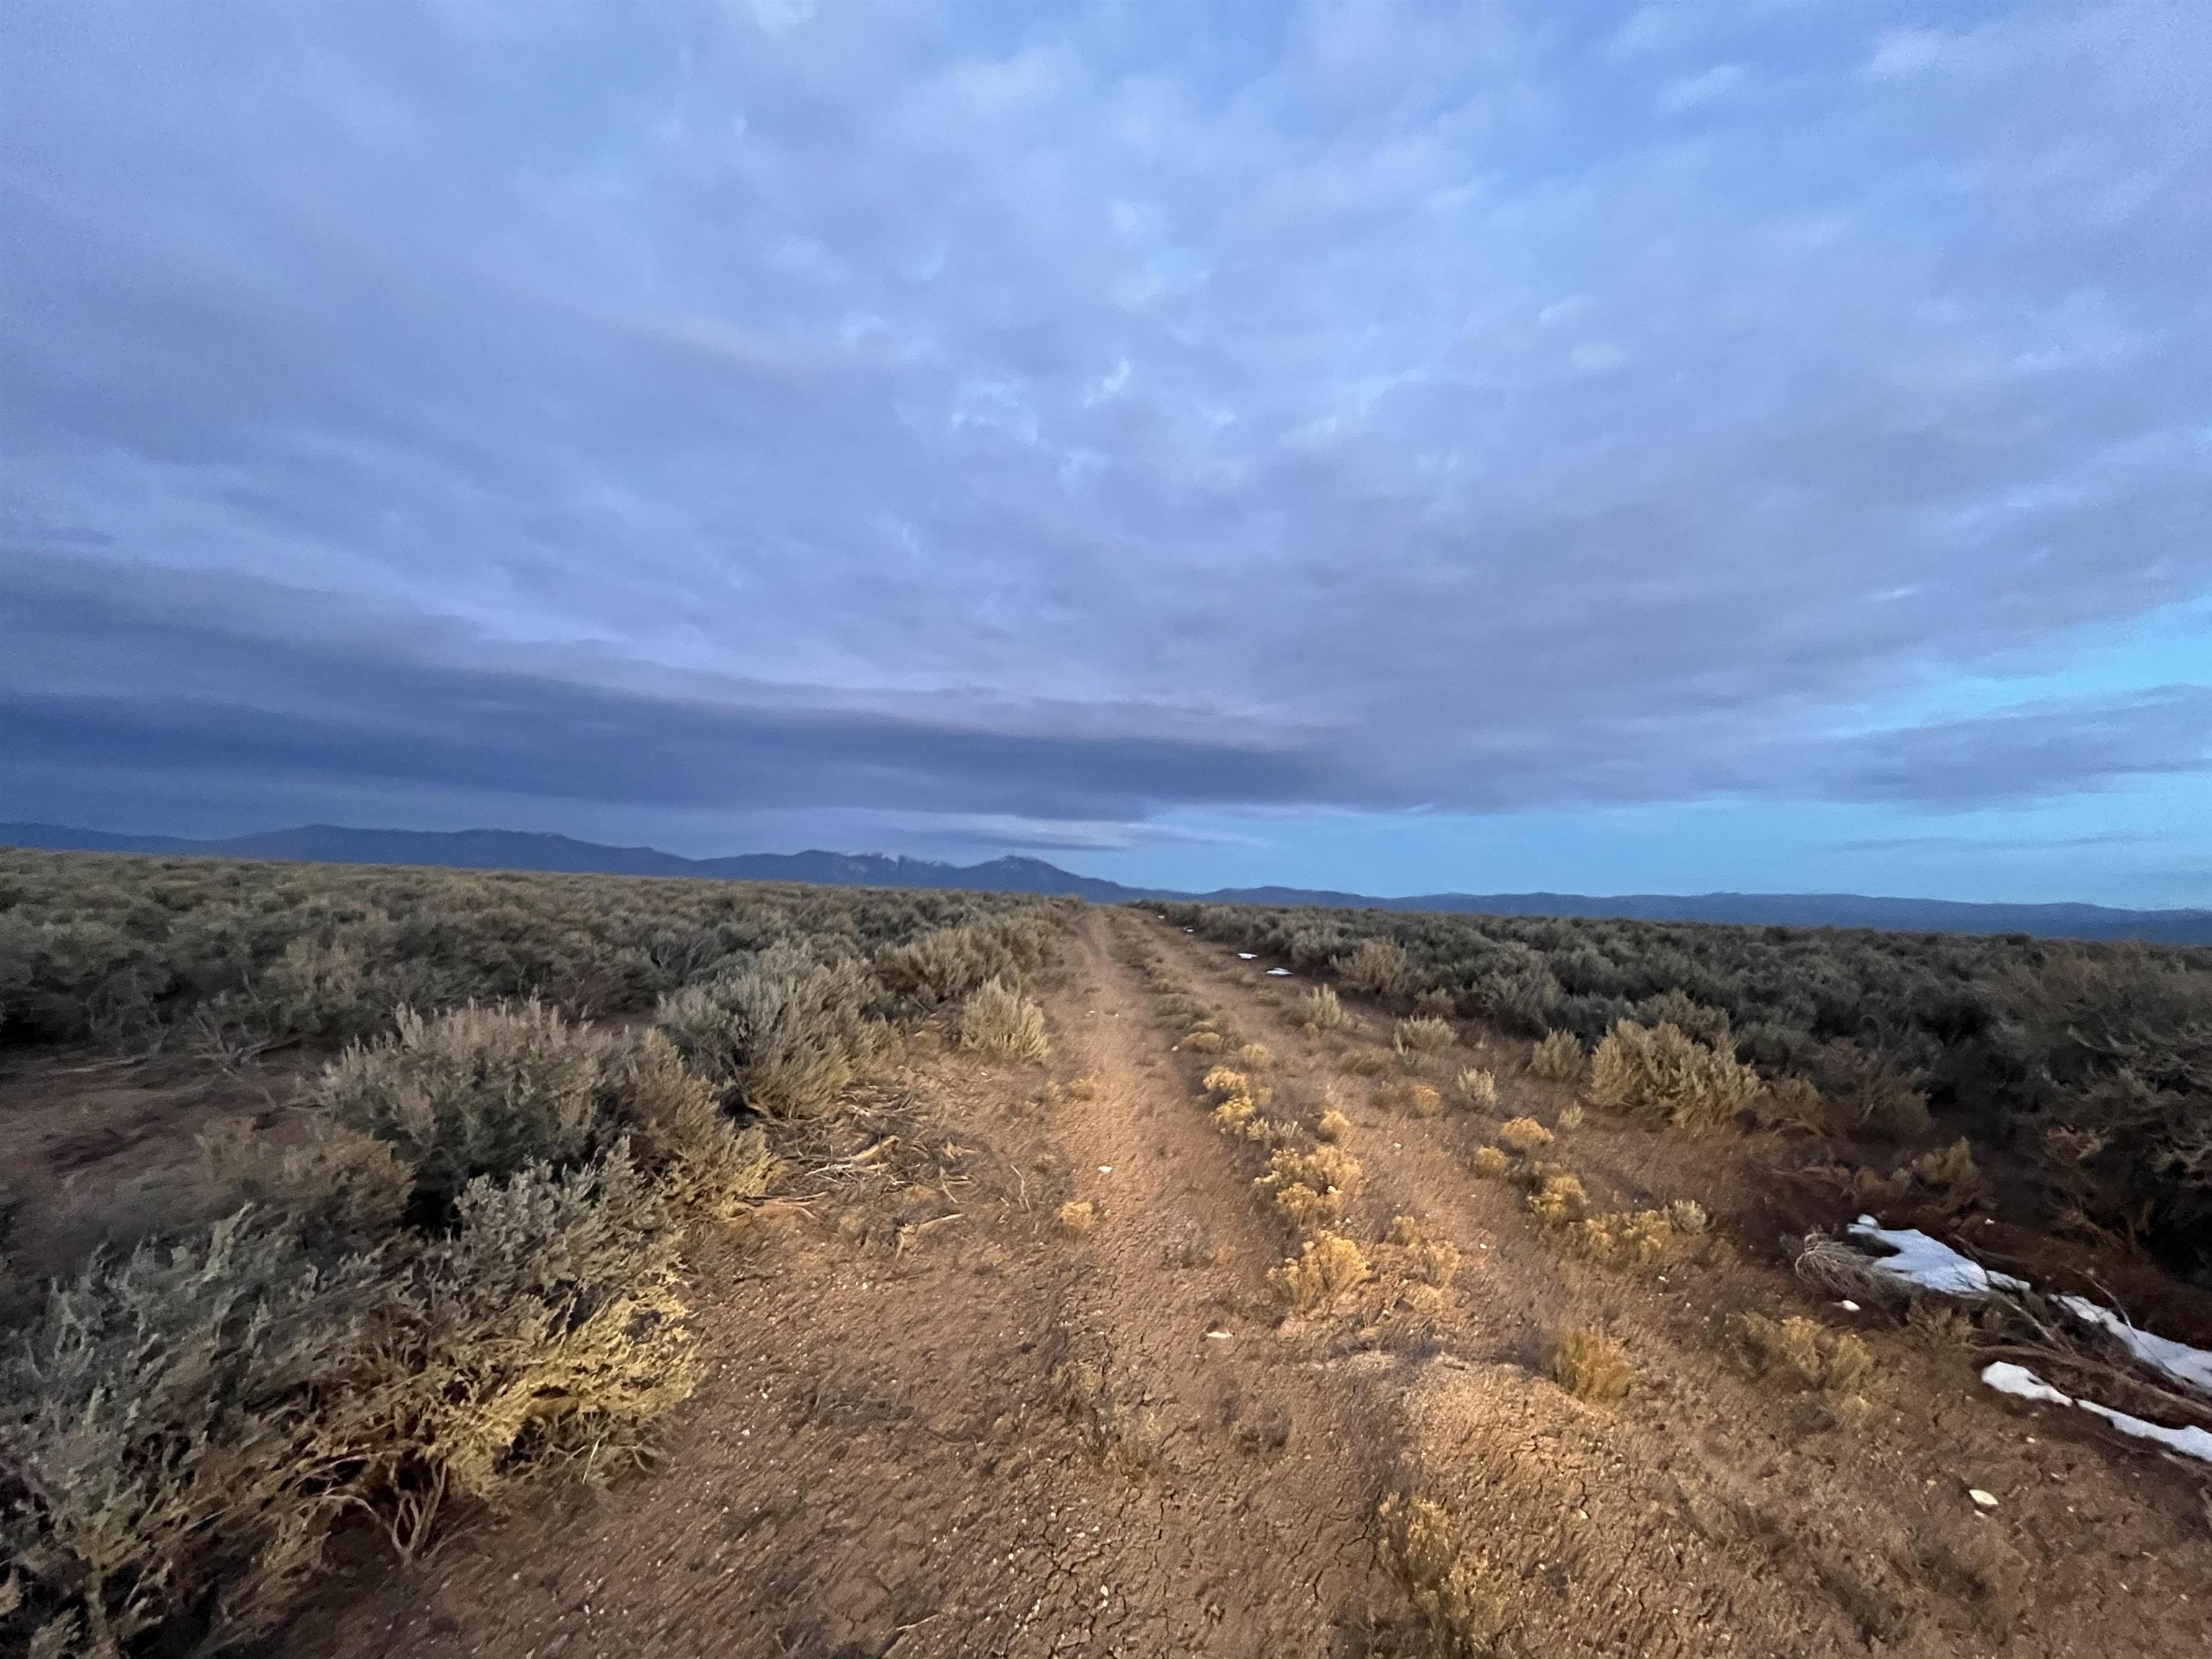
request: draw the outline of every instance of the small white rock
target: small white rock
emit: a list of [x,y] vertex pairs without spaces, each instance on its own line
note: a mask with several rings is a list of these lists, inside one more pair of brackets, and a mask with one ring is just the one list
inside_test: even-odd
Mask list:
[[1838,1305],[1848,1312],[1856,1313],[1860,1311],[1860,1305],[1853,1300],[1846,1298],[1839,1301]]
[[1999,1502],[1994,1495],[1982,1489],[1972,1488],[1968,1491],[1968,1497],[1977,1507],[1984,1510],[1994,1510]]
[[1113,1171],[1113,1166],[1102,1164],[1097,1167],[1097,1171],[1103,1175],[1110,1175]]

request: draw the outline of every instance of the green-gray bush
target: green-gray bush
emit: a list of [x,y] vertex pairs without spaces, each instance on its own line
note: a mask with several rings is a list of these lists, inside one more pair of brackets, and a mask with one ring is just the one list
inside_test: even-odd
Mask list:
[[875,986],[867,973],[848,960],[825,963],[798,946],[780,944],[702,985],[686,988],[663,999],[658,1019],[689,1062],[736,1093],[754,1110],[771,1118],[801,1118],[820,1113],[879,1048],[887,1033],[881,1022],[866,1012]]

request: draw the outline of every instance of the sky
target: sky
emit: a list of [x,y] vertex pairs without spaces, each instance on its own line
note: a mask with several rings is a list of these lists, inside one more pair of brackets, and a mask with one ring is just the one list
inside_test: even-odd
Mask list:
[[2163,906],[2212,900],[2212,4],[959,5],[11,4],[0,34],[0,817],[202,836],[301,823],[543,830],[697,854],[822,847],[968,860],[1018,851],[1136,884],[1312,884],[1374,892],[1814,890]]

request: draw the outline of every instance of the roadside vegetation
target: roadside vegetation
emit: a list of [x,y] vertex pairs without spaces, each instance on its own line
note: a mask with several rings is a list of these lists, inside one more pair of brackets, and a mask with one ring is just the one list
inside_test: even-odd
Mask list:
[[210,1650],[270,1631],[313,1583],[337,1530],[365,1523],[411,1559],[457,1510],[483,1510],[549,1476],[599,1483],[654,1461],[657,1426],[699,1380],[687,1297],[687,1240],[739,1218],[772,1188],[786,1132],[823,1115],[923,1017],[956,1006],[963,1039],[1004,1060],[1036,1058],[1044,1028],[1024,990],[1053,953],[1073,907],[1025,898],[0,853],[0,1041],[22,1050],[66,1043],[232,1072],[287,1102],[283,1130],[226,1119],[203,1133],[204,1169],[153,1225],[125,1212],[64,1261],[15,1261],[0,1375],[0,1534],[8,1559],[0,1644],[53,1659]]
[[[2212,951],[2032,939],[1183,904],[1154,908],[1168,922],[1373,1000],[1396,1014],[1401,1050],[1446,1047],[1451,1017],[1531,1040],[1529,1074],[1583,1090],[1590,1102],[1656,1125],[1703,1133],[1748,1123],[1830,1143],[1843,1167],[1914,1195],[1954,1195],[1978,1161],[1977,1201],[2030,1226],[2148,1250],[2182,1277],[2212,1284]],[[1304,992],[1308,1026],[1335,1030],[1325,982]],[[1951,1174],[1922,1182],[1912,1172],[1939,1152]]]

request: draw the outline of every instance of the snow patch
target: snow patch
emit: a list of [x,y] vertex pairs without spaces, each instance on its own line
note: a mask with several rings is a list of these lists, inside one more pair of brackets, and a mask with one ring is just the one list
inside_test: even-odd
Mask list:
[[1256,953],[1241,951],[1237,953],[1240,960],[1249,961],[1256,959]]
[[2212,1464],[2212,1431],[2198,1427],[2176,1429],[2148,1421],[2087,1400],[2076,1399],[2048,1384],[2030,1370],[2015,1363],[1992,1362],[1982,1373],[1983,1382],[1998,1391],[2022,1400],[2076,1407],[2095,1415],[2124,1435],[2156,1443],[2191,1458]]
[[1267,976],[1291,976],[1291,970],[1280,968],[1274,968],[1267,970]]
[[2108,1333],[2139,1362],[2195,1393],[2212,1398],[2212,1352],[2138,1329],[2115,1311],[2077,1296],[2063,1295],[2055,1299],[2063,1309],[2084,1323]]
[[1995,1290],[2027,1291],[2027,1282],[2006,1274],[1991,1273],[1941,1242],[1917,1230],[1886,1230],[1871,1215],[1863,1215],[1848,1228],[1852,1236],[1887,1249],[1895,1254],[1873,1260],[1871,1265],[1878,1274],[1904,1284],[1942,1294],[1975,1297],[1986,1296]]

